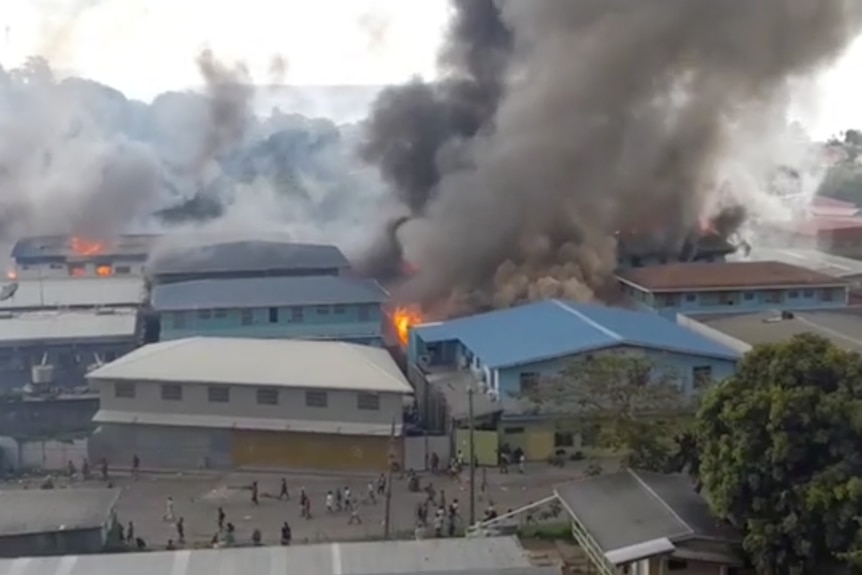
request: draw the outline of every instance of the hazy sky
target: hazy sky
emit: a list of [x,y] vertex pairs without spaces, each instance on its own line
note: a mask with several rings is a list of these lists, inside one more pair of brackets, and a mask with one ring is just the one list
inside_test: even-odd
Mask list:
[[[240,59],[247,63],[258,82],[268,82],[270,63],[277,54],[288,63],[286,82],[301,84],[378,84],[399,82],[417,74],[427,77],[433,76],[434,56],[447,16],[447,0],[133,0],[0,0],[4,4],[0,19],[0,30],[6,34],[0,47],[0,64],[7,67],[20,63],[25,56],[36,53],[45,56],[58,68],[83,75],[118,88],[131,97],[148,99],[165,90],[185,88],[200,83],[192,59],[201,48],[209,47],[222,59]],[[816,89],[800,94],[797,107],[804,124],[819,138],[849,127],[862,127],[862,41],[858,41],[843,59],[817,83]]]

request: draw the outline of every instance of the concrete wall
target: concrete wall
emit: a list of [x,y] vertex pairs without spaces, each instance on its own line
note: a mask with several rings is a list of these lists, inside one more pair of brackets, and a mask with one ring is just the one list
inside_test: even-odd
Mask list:
[[71,555],[98,553],[103,551],[107,540],[107,531],[105,527],[92,529],[10,536],[0,537],[0,557],[8,558],[34,556]]
[[228,469],[231,464],[231,441],[230,430],[115,424],[101,424],[88,441],[90,461],[98,461],[104,456],[112,467],[130,469],[133,456],[137,453],[143,469],[190,469],[207,467],[217,469]]
[[10,390],[22,387],[32,382],[31,366],[40,364],[47,353],[47,363],[54,365],[54,386],[68,388],[86,385],[85,377],[88,367],[95,362],[97,353],[106,363],[133,350],[137,344],[135,335],[126,338],[101,342],[80,342],[61,344],[0,345],[0,390]]
[[99,383],[102,409],[109,410],[167,414],[214,415],[241,418],[255,418],[374,424],[388,426],[394,420],[399,424],[403,419],[403,396],[399,394],[379,394],[379,410],[359,409],[357,403],[360,394],[354,391],[324,390],[327,394],[327,407],[310,407],[306,405],[306,390],[294,388],[277,388],[279,394],[278,405],[261,405],[257,403],[257,386],[229,386],[229,402],[211,402],[208,392],[208,386],[203,384],[182,384],[182,400],[164,400],[161,396],[162,383],[135,382],[135,398],[116,397],[116,383],[108,381]]
[[0,438],[0,449],[3,463],[13,469],[40,469],[48,471],[66,471],[70,460],[73,464],[79,469],[84,459],[88,457],[88,441],[85,437],[68,441],[44,440],[19,441],[11,437],[5,436]]
[[439,459],[441,469],[446,467],[451,458],[450,452],[452,440],[450,436],[446,435],[437,435],[433,436],[412,436],[404,438],[404,443],[405,461],[404,465],[405,469],[411,469],[417,471],[423,471],[430,468],[430,458],[432,453],[436,453]]
[[656,311],[665,316],[674,317],[679,313],[692,314],[749,313],[776,309],[793,310],[838,309],[848,306],[848,288],[817,288],[763,289],[751,288],[743,290],[678,292],[672,293],[652,293],[621,282],[620,287],[638,309]]
[[160,313],[160,340],[169,340],[201,335],[233,337],[286,338],[316,338],[342,340],[377,346],[383,346],[382,324],[383,316],[379,303],[333,306],[302,306],[238,310],[209,310],[166,312]]
[[145,258],[131,258],[119,256],[101,256],[99,262],[76,262],[72,264],[58,261],[48,262],[42,262],[35,260],[22,259],[17,262],[15,270],[20,280],[26,279],[84,277],[94,278],[108,275],[120,277],[144,276]]

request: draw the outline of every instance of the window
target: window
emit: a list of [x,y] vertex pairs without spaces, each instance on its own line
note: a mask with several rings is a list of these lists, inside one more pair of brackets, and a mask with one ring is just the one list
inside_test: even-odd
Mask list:
[[86,268],[82,265],[77,264],[73,265],[68,265],[68,275],[72,277],[81,277],[86,275]]
[[305,403],[307,407],[313,407],[324,408],[328,406],[328,394],[324,391],[306,391],[305,396]]
[[770,290],[764,293],[764,301],[768,303],[781,303],[782,299],[782,292],[778,290]]
[[[60,264],[53,263],[49,265],[50,270],[51,269],[55,269],[55,270],[59,269],[63,269],[64,265]],[[22,266],[21,265],[22,270],[26,270],[30,267],[26,265]]]
[[722,305],[731,306],[736,305],[736,294],[732,293],[722,292],[719,296],[719,301]]
[[221,309],[215,309],[213,313],[214,317],[218,319],[223,319],[227,317],[227,310]]
[[131,273],[131,267],[127,265],[117,265],[114,269],[115,274],[120,275],[126,275]]
[[357,396],[357,408],[361,410],[369,410],[378,411],[380,408],[380,398],[378,394],[370,393],[363,393],[359,392]]
[[554,448],[569,447],[574,447],[574,435],[569,432],[556,432],[554,438]]
[[359,321],[370,321],[370,313],[371,305],[360,305],[358,309],[358,317]]
[[260,388],[256,390],[257,404],[262,405],[278,405],[279,395],[277,389],[269,388]]
[[344,306],[340,304],[338,305],[333,306],[333,313],[337,315],[344,315],[346,310],[345,304]]
[[834,297],[833,291],[830,289],[823,289],[821,292],[821,301],[828,302],[833,301]]
[[697,298],[696,294],[695,294],[690,293],[685,296],[687,302],[694,302],[698,299]]
[[704,387],[712,381],[712,366],[697,366],[692,369],[693,383],[696,390]]
[[247,309],[243,309],[241,312],[241,325],[253,325],[253,314],[252,310]]
[[504,433],[507,435],[516,435],[525,433],[525,428],[523,427],[508,427],[504,429]]
[[278,323],[279,319],[279,312],[278,308],[274,307],[270,307],[268,311],[268,319],[269,323]]
[[210,386],[207,388],[208,396],[208,401],[214,403],[228,403],[230,400],[230,388],[227,386]]
[[754,300],[754,293],[750,292],[746,292],[744,295],[744,299],[747,301],[751,301]]
[[136,389],[134,383],[130,382],[115,382],[114,387],[114,394],[116,398],[136,398]]
[[538,386],[539,381],[540,377],[538,373],[530,372],[525,372],[520,374],[519,379],[520,387],[520,391],[523,393],[535,390]]
[[813,298],[814,296],[814,291],[810,289],[805,289],[807,290],[803,290],[803,297],[806,298]]
[[212,311],[208,309],[200,309],[202,310],[198,310],[198,318],[201,320],[207,320],[211,319],[212,315]]
[[185,312],[174,312],[172,315],[173,327],[177,329],[184,329],[186,326],[186,317]]
[[593,447],[602,445],[602,436],[600,424],[591,423],[583,426],[581,430],[582,445]]
[[182,387],[177,384],[161,384],[161,399],[169,401],[178,401],[182,400]]
[[328,315],[330,312],[330,306],[326,305],[319,305],[321,306],[317,306],[316,310],[319,315]]
[[303,308],[299,306],[295,306],[291,308],[291,322],[303,322],[304,318]]
[[799,296],[799,292],[796,290],[790,290],[788,293],[788,298],[793,299],[797,299]]
[[673,558],[669,558],[667,563],[667,567],[668,571],[678,571],[687,570],[688,568],[687,561]]

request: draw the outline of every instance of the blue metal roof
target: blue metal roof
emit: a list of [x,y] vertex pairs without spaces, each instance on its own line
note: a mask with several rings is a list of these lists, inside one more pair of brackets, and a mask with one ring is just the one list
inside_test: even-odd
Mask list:
[[157,276],[161,275],[199,273],[212,273],[283,270],[324,269],[345,269],[349,267],[349,262],[341,251],[336,246],[273,241],[258,241],[241,241],[180,248],[157,256],[149,265],[149,272]]
[[379,303],[387,299],[387,294],[375,281],[360,278],[333,276],[305,276],[301,277],[274,277],[200,280],[159,285],[153,289],[152,304],[157,311],[174,311],[200,309],[229,309],[259,307],[279,307],[286,306]]
[[736,360],[739,354],[656,314],[601,306],[556,300],[547,300],[498,311],[415,327],[413,333],[425,343],[459,341],[491,368],[509,367],[621,345],[651,348],[686,354]]

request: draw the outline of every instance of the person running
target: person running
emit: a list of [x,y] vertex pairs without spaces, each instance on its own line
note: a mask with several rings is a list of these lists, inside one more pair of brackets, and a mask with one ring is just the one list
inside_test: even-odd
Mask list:
[[358,524],[361,525],[362,521],[358,511],[358,505],[353,504],[348,501],[348,507],[350,511],[350,517],[348,521],[348,525]]
[[369,482],[367,488],[367,497],[368,501],[372,504],[377,504],[376,497],[376,491],[375,486],[373,482]]
[[290,499],[287,482],[286,483],[286,478],[282,478],[281,481],[280,491],[279,498],[280,500],[289,501]]
[[226,515],[222,507],[218,507],[217,516],[217,523],[219,531],[223,531],[226,518]]
[[168,495],[166,502],[166,512],[163,519],[167,522],[174,522],[175,515],[174,510],[174,501],[172,497]]
[[185,539],[184,518],[180,517],[176,523],[176,530],[178,539],[178,543],[182,545],[185,543]]
[[325,504],[327,512],[331,514],[335,512],[335,498],[332,491],[328,491],[325,498]]

